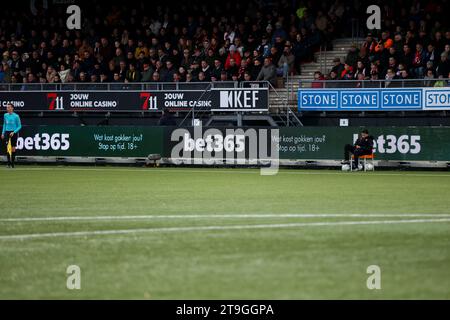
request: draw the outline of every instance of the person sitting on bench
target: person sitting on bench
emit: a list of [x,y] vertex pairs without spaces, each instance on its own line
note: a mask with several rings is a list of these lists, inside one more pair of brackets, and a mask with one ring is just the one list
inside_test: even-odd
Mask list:
[[353,154],[354,160],[353,166],[352,170],[358,170],[359,157],[363,155],[368,155],[372,154],[373,150],[373,145],[374,137],[369,135],[368,130],[363,130],[354,145],[346,144],[344,150],[344,159],[346,159],[341,162],[344,164],[349,164],[351,159],[351,154]]

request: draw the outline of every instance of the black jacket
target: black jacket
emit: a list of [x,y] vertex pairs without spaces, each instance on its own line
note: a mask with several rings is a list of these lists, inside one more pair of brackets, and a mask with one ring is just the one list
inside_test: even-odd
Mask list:
[[363,150],[371,153],[373,148],[373,144],[374,138],[373,136],[369,136],[366,138],[359,137],[355,143],[355,146],[358,146]]

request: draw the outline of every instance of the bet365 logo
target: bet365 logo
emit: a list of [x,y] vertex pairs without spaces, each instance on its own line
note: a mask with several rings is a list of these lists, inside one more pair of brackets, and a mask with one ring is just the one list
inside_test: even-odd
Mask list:
[[47,93],[48,109],[51,110],[64,110],[63,99],[63,97],[58,95],[57,93]]
[[[419,135],[403,135],[397,136],[393,134],[388,134],[386,135],[380,135],[374,139],[374,145],[373,152],[384,154],[391,154],[395,153],[406,154],[420,154],[422,147],[420,142],[422,137]],[[355,143],[358,138],[359,134],[353,134],[353,140]]]

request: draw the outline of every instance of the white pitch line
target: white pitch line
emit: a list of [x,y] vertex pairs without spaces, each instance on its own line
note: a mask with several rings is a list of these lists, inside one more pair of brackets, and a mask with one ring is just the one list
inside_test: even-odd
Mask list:
[[[145,172],[149,173],[154,172],[181,173],[220,173],[243,174],[251,174],[260,175],[259,169],[255,169],[252,171],[245,169],[236,169],[232,168],[224,169],[217,168],[217,169],[207,169],[177,168],[158,169],[152,168],[153,169],[142,168],[63,168],[59,167],[43,168],[23,168],[17,168],[13,171],[47,171],[51,170],[68,171],[105,171],[128,172]],[[305,171],[285,170],[281,169],[277,174],[308,175],[334,175],[351,176],[349,175],[358,176],[392,176],[415,177],[450,177],[450,174],[431,174],[423,173],[425,174],[415,173],[384,173],[378,172],[364,173],[359,171],[352,174],[347,172],[343,172],[339,171],[331,172],[324,170],[317,170],[317,172]]]
[[393,224],[420,223],[443,222],[450,222],[450,218],[445,219],[426,219],[392,220],[370,221],[352,221],[330,222],[297,223],[281,224],[269,224],[247,225],[215,226],[172,227],[150,228],[133,229],[111,230],[86,231],[70,232],[41,233],[31,234],[6,235],[0,236],[0,240],[23,240],[44,238],[65,237],[90,236],[103,235],[131,234],[144,233],[158,233],[198,231],[212,231],[235,230],[264,229],[289,228],[317,226],[336,226],[359,225],[370,225]]
[[203,214],[153,215],[139,215],[105,216],[67,216],[45,217],[29,217],[7,218],[0,218],[0,222],[15,222],[66,221],[85,221],[92,220],[96,221],[101,220],[140,220],[163,219],[212,219],[216,218],[225,219],[231,219],[274,218],[339,218],[358,217],[369,218],[412,217],[439,217],[443,218],[448,217],[450,218],[450,214],[376,214],[372,213],[364,214],[341,214],[336,214]]

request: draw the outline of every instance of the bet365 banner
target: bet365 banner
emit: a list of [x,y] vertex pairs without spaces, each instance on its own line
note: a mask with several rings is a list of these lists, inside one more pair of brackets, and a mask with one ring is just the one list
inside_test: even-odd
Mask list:
[[[370,135],[374,136],[374,146],[375,158],[379,160],[432,161],[450,161],[450,128],[398,127],[375,127],[368,128]],[[318,159],[343,159],[344,153],[343,149],[345,144],[355,142],[358,137],[360,129],[355,127],[343,127],[333,128],[329,127],[293,128],[280,128],[279,143],[279,150],[280,158],[289,159],[309,159],[313,160]]]
[[236,89],[213,89],[205,91],[188,90],[180,91],[59,91],[52,92],[26,91],[18,91],[0,92],[0,110],[5,110],[7,103],[11,102],[19,112],[24,111],[51,111],[55,112],[72,111],[121,111],[154,112],[159,110],[168,109],[175,111],[188,111],[192,109],[199,111],[240,111],[247,112],[268,110],[268,88],[238,88]]
[[[189,128],[126,126],[24,126],[17,141],[18,155],[90,157],[146,157],[154,152],[170,159],[174,154],[186,157],[206,157],[216,152],[247,155],[261,159],[274,156],[274,151],[280,159],[305,160],[339,160],[343,158],[343,149],[345,144],[354,142],[361,128],[351,127],[337,127],[241,128]],[[377,160],[432,161],[450,161],[450,128],[375,127],[367,129],[375,137],[374,150]],[[260,153],[262,147],[269,151]]]
[[325,89],[300,89],[298,92],[298,110],[303,111],[401,111],[444,110],[450,110],[450,88],[395,88],[372,89],[368,88],[348,89],[340,89],[329,88]]
[[91,126],[24,126],[20,132],[17,142],[17,150],[20,155],[41,156],[61,156],[84,157],[145,157],[149,154],[154,153],[159,154],[163,154],[164,130],[160,127],[155,127],[107,126],[103,127]]

